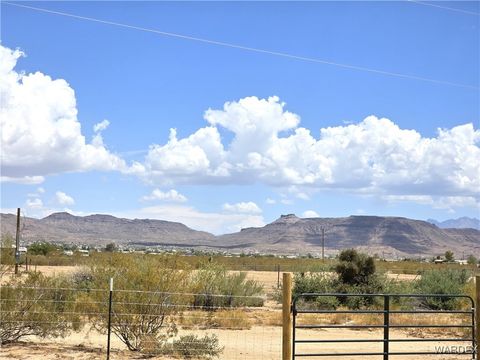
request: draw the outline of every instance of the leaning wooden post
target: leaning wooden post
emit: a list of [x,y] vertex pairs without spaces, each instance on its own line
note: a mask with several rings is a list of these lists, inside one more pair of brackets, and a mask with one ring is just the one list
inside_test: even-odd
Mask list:
[[282,360],[291,360],[292,356],[292,322],[291,311],[292,289],[292,273],[283,273],[283,303],[282,312],[283,318],[282,349]]
[[476,355],[478,356],[474,357],[477,359],[479,358],[478,354],[479,350],[480,342],[480,277],[478,274],[475,278],[476,293],[475,298],[475,333]]

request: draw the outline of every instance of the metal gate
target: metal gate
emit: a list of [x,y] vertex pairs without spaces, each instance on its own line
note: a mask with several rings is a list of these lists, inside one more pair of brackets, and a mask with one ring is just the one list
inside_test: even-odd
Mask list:
[[[388,360],[389,356],[414,355],[465,355],[460,358],[471,359],[477,359],[477,353],[475,341],[475,307],[473,299],[469,296],[457,295],[435,295],[391,294],[337,294],[305,293],[294,297],[292,305],[293,319],[292,355],[294,359],[302,357],[336,357],[346,359],[357,356],[376,356],[380,359]],[[359,339],[338,338],[330,339],[321,338],[321,332],[316,333],[314,338],[299,338],[299,329],[330,329],[383,329],[383,337],[372,339],[365,338]],[[344,301],[349,298],[364,299],[371,302],[375,298],[383,298],[383,306],[365,310],[328,310],[312,308],[312,302],[325,300],[328,298],[340,299]],[[376,324],[346,323],[342,324],[308,323],[307,319],[298,319],[303,314],[321,314],[326,317],[337,314],[366,314],[379,316],[383,319]],[[426,338],[391,338],[390,329],[417,329],[415,328],[461,329],[466,335],[458,336]],[[422,314],[454,314],[463,322],[452,324],[424,323],[420,324],[410,323],[403,324],[391,319],[398,314],[410,314],[414,316]],[[421,343],[464,344],[462,345],[448,345],[435,347],[435,351],[393,351],[389,348],[391,343]],[[338,344],[340,349],[344,349],[349,344],[354,345],[361,343],[379,343],[379,350],[361,352],[351,351],[343,352],[322,351],[321,345],[333,345]],[[466,307],[450,310],[429,310],[423,304],[427,301],[463,301],[467,303]],[[420,305],[406,310],[392,310],[392,301],[396,304],[402,299]],[[318,344],[318,349],[306,351],[301,349],[303,344]]]

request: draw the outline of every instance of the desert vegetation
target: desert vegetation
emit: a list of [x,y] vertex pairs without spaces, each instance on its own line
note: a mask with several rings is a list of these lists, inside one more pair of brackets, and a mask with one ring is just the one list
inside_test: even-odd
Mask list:
[[[254,331],[258,328],[277,327],[281,325],[279,291],[276,272],[272,272],[268,282],[261,283],[250,276],[256,272],[237,271],[238,267],[228,265],[232,258],[201,257],[174,255],[125,254],[110,252],[90,255],[82,265],[63,275],[49,276],[33,270],[16,277],[6,274],[2,275],[0,333],[0,340],[6,345],[32,339],[59,339],[83,331],[93,331],[105,338],[108,330],[108,285],[110,277],[114,279],[111,325],[112,336],[131,352],[151,356],[186,358],[209,358],[222,357],[226,341],[220,337],[218,331]],[[323,261],[316,259],[286,259],[243,257],[247,265],[260,268],[259,263],[247,262],[258,260],[269,266],[273,260],[285,261],[282,266],[298,269],[294,275],[294,295],[307,292],[338,293],[336,296],[314,298],[301,305],[326,309],[376,309],[381,307],[380,300],[374,297],[344,298],[343,293],[370,294],[374,293],[457,294],[468,294],[473,291],[471,279],[472,268],[457,268],[439,265],[436,271],[424,269],[413,280],[405,281],[387,276],[383,262],[354,250],[346,250],[335,260]],[[450,309],[464,307],[463,303],[453,299],[426,298],[419,302],[392,297],[392,307],[399,309],[409,309],[420,306],[429,309]],[[374,315],[335,314],[331,316],[312,316],[299,319],[299,324],[314,320],[329,324],[359,323],[376,325],[382,320]],[[391,321],[431,323],[432,319],[402,315]],[[446,314],[435,319],[436,324],[446,324],[453,320]],[[54,249],[45,255],[34,255],[52,259],[60,256]]]

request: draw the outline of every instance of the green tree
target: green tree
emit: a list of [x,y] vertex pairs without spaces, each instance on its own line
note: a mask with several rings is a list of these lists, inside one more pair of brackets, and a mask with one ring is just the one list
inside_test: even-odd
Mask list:
[[105,251],[108,252],[115,252],[117,248],[115,244],[115,243],[111,242],[113,243],[108,243],[105,248]]
[[57,250],[57,246],[54,245],[50,243],[44,242],[40,242],[42,243],[35,243],[29,246],[28,249],[28,253],[32,255],[41,255],[46,256]]
[[375,274],[376,270],[375,262],[373,257],[363,254],[358,253],[355,249],[348,249],[342,251],[339,256],[340,263],[335,267],[335,270],[341,283],[348,285],[364,285],[369,283],[371,279]]
[[445,252],[444,256],[446,261],[449,262],[453,262],[454,260],[454,253],[451,251],[449,250]]
[[472,265],[476,265],[478,262],[478,260],[474,255],[470,255],[467,259],[467,263]]
[[[341,252],[339,256],[339,263],[335,268],[338,278],[335,287],[337,293],[342,293],[372,294],[382,292],[386,281],[376,273],[375,261],[373,257],[360,253],[353,249],[348,249]],[[351,297],[345,297],[339,296],[338,301],[342,304],[352,308],[359,308],[376,304],[379,298],[371,297],[363,297],[359,296]]]

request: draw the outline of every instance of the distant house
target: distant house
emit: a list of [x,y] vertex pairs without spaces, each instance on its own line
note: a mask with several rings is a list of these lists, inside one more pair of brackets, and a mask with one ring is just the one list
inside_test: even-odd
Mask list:
[[67,256],[73,256],[73,251],[71,250],[64,250],[63,254]]
[[83,256],[88,257],[89,255],[89,250],[81,249],[77,251],[82,255],[80,256]]

